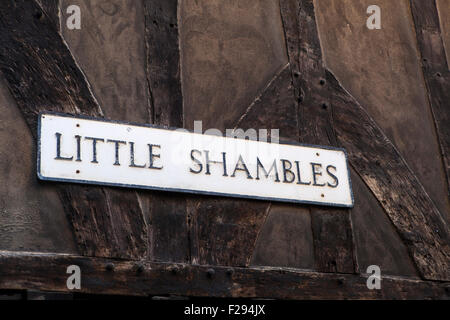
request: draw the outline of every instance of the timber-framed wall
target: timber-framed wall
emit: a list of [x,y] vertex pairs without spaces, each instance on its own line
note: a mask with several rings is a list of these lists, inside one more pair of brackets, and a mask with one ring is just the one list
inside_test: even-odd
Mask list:
[[[10,0],[0,2],[0,104],[2,116],[0,123],[0,177],[4,182],[0,189],[0,290],[35,290],[66,293],[67,265],[80,265],[83,274],[82,293],[141,296],[166,295],[222,297],[254,297],[288,299],[448,299],[450,275],[450,71],[450,5],[444,0],[376,1],[383,11],[383,29],[369,32],[365,26],[365,10],[371,1],[277,0],[231,2],[219,1],[161,0],[123,1]],[[278,128],[283,140],[346,148],[349,158],[355,201],[354,209],[328,208],[310,205],[289,205],[272,202],[37,181],[36,174],[36,126],[39,112],[50,111],[191,129],[195,120],[202,120],[204,128]],[[65,28],[66,9],[69,4],[79,5],[82,11],[82,30],[75,31]],[[383,279],[381,290],[368,290],[366,268],[373,264],[380,265]]]

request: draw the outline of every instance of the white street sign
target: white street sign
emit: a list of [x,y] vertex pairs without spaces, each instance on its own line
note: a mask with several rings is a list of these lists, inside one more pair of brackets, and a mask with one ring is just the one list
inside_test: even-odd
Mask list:
[[353,200],[347,158],[344,149],[293,144],[279,144],[216,136],[188,132],[183,129],[170,129],[97,119],[50,113],[44,113],[39,116],[38,135],[38,177],[44,180],[173,191],[299,203],[308,203],[332,206],[353,207]]

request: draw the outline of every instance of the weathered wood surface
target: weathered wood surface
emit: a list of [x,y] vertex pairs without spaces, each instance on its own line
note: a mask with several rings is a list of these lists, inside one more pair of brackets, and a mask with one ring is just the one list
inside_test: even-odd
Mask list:
[[68,277],[66,270],[69,265],[78,265],[82,271],[81,289],[76,292],[86,293],[131,295],[135,296],[174,295],[197,297],[250,297],[284,299],[450,299],[448,283],[388,277],[382,277],[380,290],[369,290],[366,284],[367,276],[304,272],[298,270],[274,268],[236,268],[212,266],[128,261],[54,254],[25,253],[19,254],[2,251],[0,255],[0,287],[13,290],[23,289],[60,292],[68,292],[66,282]]
[[335,129],[337,134],[338,141],[348,150],[350,162],[380,202],[401,236],[423,277],[429,279],[443,280],[450,279],[450,267],[449,232],[447,224],[422,186],[393,145],[360,106],[340,85],[330,72],[327,78],[328,83],[336,89],[333,99]]
[[[315,0],[315,11],[322,48],[324,65],[334,74],[341,84],[364,108],[400,153],[424,187],[426,191],[442,214],[450,211],[450,203],[448,199],[444,168],[439,153],[439,143],[437,139],[432,115],[427,99],[427,93],[423,78],[412,17],[410,10],[409,0],[382,0],[372,3],[367,0],[342,1],[338,0]],[[366,13],[368,5],[377,4],[381,10],[381,29],[369,30],[366,26],[366,21],[370,15]]]
[[237,120],[264,89],[277,72],[287,64],[287,60],[283,37],[278,1],[266,0],[228,1],[216,0],[180,0],[180,40],[183,81],[183,92],[185,108],[185,128],[192,128],[194,120],[202,120],[204,129],[213,128],[234,128]]
[[[61,0],[61,33],[76,61],[84,73],[92,87],[92,91],[99,103],[106,118],[141,123],[151,123],[152,111],[146,75],[146,65],[143,5],[142,1],[126,0],[93,1],[73,0]],[[69,30],[65,24],[70,15],[65,12],[70,5],[76,5],[80,7],[81,17],[81,29]]]
[[154,123],[174,126],[183,127],[183,100],[181,92],[181,79],[178,24],[178,0],[144,0],[145,27],[145,31],[147,74],[148,84],[150,89],[152,109],[153,113],[152,118]]
[[252,201],[237,201],[234,199],[207,199],[206,197],[195,203],[195,209],[194,220],[196,232],[192,241],[196,251],[193,250],[195,263],[209,265],[236,266],[248,266],[254,249],[257,235],[267,215],[269,207],[266,202]]
[[352,226],[355,242],[355,247],[358,265],[360,273],[365,273],[369,265],[378,265],[384,274],[397,276],[420,277],[413,260],[408,253],[407,247],[403,242],[396,229],[378,201],[373,195],[370,190],[355,170],[351,169],[351,178],[355,201],[355,208],[351,211],[352,219]]
[[[271,204],[267,202],[252,201],[246,200],[212,199],[205,197],[194,203],[194,220],[197,226],[197,237],[192,239],[198,242],[193,246],[197,249],[198,257],[195,263],[237,266],[247,266],[253,263],[252,259],[256,246],[261,246],[257,243],[271,240],[258,237],[269,214],[273,217]],[[296,112],[288,70],[286,65],[273,78],[248,107],[243,114],[236,118],[231,129],[268,128],[280,128],[281,139],[293,141],[297,141],[297,133]],[[215,124],[211,119],[210,123],[225,131],[223,119],[219,118]],[[282,217],[275,217],[270,221],[282,221]],[[294,265],[299,263],[302,257],[297,257]],[[298,223],[306,222],[302,219],[297,219]],[[281,263],[281,261],[272,260],[272,263]],[[287,255],[290,253],[286,252],[280,255]]]
[[[420,181],[443,215],[448,211],[444,174],[439,155],[439,147],[434,131],[433,119],[427,103],[426,88],[423,83],[419,60],[417,58],[416,42],[408,0],[393,1],[381,0],[377,2],[382,11],[382,30],[369,30],[366,26],[366,8],[373,3],[363,0],[344,1],[334,0],[314,0],[316,17],[322,48],[324,64],[334,73],[343,87],[360,103],[399,151]],[[415,274],[414,269],[395,228],[390,227],[391,222],[376,198],[367,187],[355,180],[361,178],[353,173],[352,177],[355,205],[352,211],[352,225],[356,243],[359,268],[363,271],[377,260],[390,275]],[[384,226],[379,228],[374,225]]]
[[[350,163],[362,178],[380,202],[401,236],[423,277],[430,279],[450,279],[449,263],[450,259],[448,226],[416,177],[396,149],[374,121],[354,98],[345,90],[331,73],[324,68],[321,49],[315,20],[314,5],[312,1],[302,0],[299,7],[299,22],[303,35],[300,42],[295,43],[296,38],[295,34],[291,37],[287,36],[288,48],[299,46],[298,63],[300,80],[315,76],[316,80],[304,84],[300,83],[303,95],[302,102],[308,109],[308,115],[301,111],[304,120],[313,119],[307,128],[315,128],[317,133],[310,138],[327,136],[332,144],[335,138],[337,144],[346,148],[349,154]],[[319,135],[322,128],[328,128],[326,135]],[[302,74],[300,70],[311,70],[311,73]],[[321,112],[322,116],[310,117]],[[294,44],[288,43],[291,38]],[[324,97],[328,97],[328,101],[324,101]]]
[[54,252],[80,254],[77,248],[73,231],[59,198],[56,186],[49,184],[40,184],[36,178],[36,167],[34,159],[36,159],[36,145],[31,135],[30,130],[22,116],[14,99],[8,89],[6,82],[0,73],[0,146],[0,174],[1,178],[0,191],[0,250]]
[[[328,88],[322,84],[325,74],[321,59],[321,48],[313,14],[309,16],[307,10],[313,10],[313,3],[290,0],[281,0],[280,4],[288,54],[291,68],[291,80],[297,89],[295,93],[297,95],[300,142],[319,145],[332,145],[337,146],[336,138],[334,133],[330,103],[328,97]],[[313,232],[315,253],[315,269],[322,272],[329,272],[352,273],[356,271],[350,211],[346,209],[322,209],[315,207],[311,207],[311,220]]]
[[314,248],[309,208],[302,206],[293,206],[282,204],[272,203],[269,214],[260,231],[256,245],[252,255],[251,266],[266,266],[296,268],[314,270]]
[[[6,1],[0,3],[0,35],[3,44],[0,49],[0,68],[7,81],[9,88],[34,135],[36,135],[36,122],[40,111],[55,111],[94,116],[102,116],[103,114],[86,81],[65,44],[51,21],[36,2],[23,0],[14,2]],[[80,251],[85,255],[106,256],[129,258],[139,258],[147,254],[147,228],[135,192],[131,190],[122,190],[110,188],[90,187],[75,185],[61,185],[60,193],[66,212],[70,216]]]
[[42,8],[45,13],[50,19],[55,28],[58,30],[60,29],[60,22],[59,15],[60,7],[59,9],[60,4],[60,0],[37,0],[37,2]]
[[450,5],[447,0],[436,0],[436,5],[438,10],[440,23],[441,35],[443,40],[447,58],[447,64],[450,64]]
[[[411,0],[411,9],[414,20],[418,46],[422,60],[422,68],[426,85],[428,89],[428,96],[435,122],[447,179],[447,194],[449,200],[450,198],[450,98],[450,77],[449,64],[446,58],[446,53],[440,27],[438,11],[436,5],[436,0],[432,1],[423,1]],[[447,217],[450,217],[450,212],[447,212]]]
[[[239,3],[207,0],[195,1],[188,0],[180,2],[180,45],[182,52],[182,75],[184,103],[185,127],[192,129],[194,120],[202,120],[203,131],[214,127],[224,133],[226,129],[239,128],[245,130],[249,128],[266,129],[279,128],[283,138],[297,141],[297,130],[295,106],[292,99],[286,55],[282,41],[282,32],[278,4],[272,1],[248,1]],[[201,197],[200,199],[192,198],[189,202],[191,229],[191,245],[192,259],[193,263],[245,266],[249,265],[256,245],[258,235],[270,212],[270,203],[245,200],[233,200],[214,197]],[[245,16],[246,23],[242,23]]]
[[[174,0],[144,0],[145,42],[145,51],[146,73],[147,81],[150,92],[150,102],[152,113],[151,119],[154,124],[175,127],[183,127],[183,101],[181,85],[180,56],[178,22],[178,2]],[[191,262],[190,221],[187,204],[189,196],[178,194],[169,194],[155,192],[150,195],[141,196],[148,204],[148,214],[152,230],[151,237],[152,248],[151,259],[157,261],[180,262]]]
[[[363,273],[369,264],[381,265],[382,273],[449,281],[449,231],[444,218],[448,214],[443,167],[434,155],[438,149],[431,114],[427,117],[426,90],[413,49],[404,57],[404,50],[411,49],[412,30],[405,32],[406,40],[381,52],[391,72],[397,71],[388,82],[397,85],[385,95],[379,92],[367,94],[368,84],[358,86],[350,67],[348,78],[337,71],[338,81],[328,69],[340,47],[329,49],[336,20],[325,30],[317,30],[314,8],[325,4],[320,0],[292,0],[243,2],[146,0],[142,2],[116,1],[94,3],[73,0],[82,7],[82,31],[62,30],[69,50],[55,28],[55,0],[26,1],[0,3],[0,36],[5,43],[0,49],[0,68],[11,92],[34,135],[38,112],[44,109],[193,129],[193,120],[203,120],[203,128],[278,128],[282,139],[317,144],[342,146],[348,149],[357,200],[354,210],[284,205],[266,202],[141,191],[137,193],[118,189],[61,185],[60,195],[73,226],[79,249],[60,249],[85,255],[123,258],[127,261],[60,256],[28,257],[6,253],[1,259],[20,266],[0,282],[0,287],[21,289],[28,285],[40,290],[65,290],[65,263],[80,263],[89,270],[87,293],[146,295],[159,294],[301,298],[446,298],[443,284],[415,280],[385,278],[381,292],[367,290],[364,277],[353,275],[329,275],[322,273],[257,269],[255,265],[302,268],[329,273]],[[44,260],[63,270],[54,283],[43,284]],[[445,112],[446,69],[441,73],[441,91],[430,91],[430,101],[436,101]],[[405,92],[406,101],[388,122],[376,109],[382,105],[387,115],[397,104],[397,92]],[[436,13],[431,12],[434,25],[429,29],[427,20],[415,24],[426,34],[436,35]],[[363,50],[355,49],[357,56],[341,54],[344,66],[361,58]],[[434,58],[422,61],[426,80],[428,72],[438,65]],[[434,113],[442,146],[442,119],[447,115]],[[237,268],[232,276],[226,274],[227,268],[206,266],[253,266],[246,269]],[[423,134],[417,138],[417,155],[410,135],[423,127]],[[0,238],[11,242],[7,248],[17,248],[18,242],[9,241],[13,232],[7,231]],[[114,276],[103,270],[107,261],[115,264]],[[413,108],[405,124],[400,125],[410,101]],[[33,246],[25,236],[25,248],[39,249],[49,241]],[[427,50],[436,42],[418,37]],[[354,28],[353,16],[347,12],[348,28]],[[398,25],[403,33],[408,25],[402,17]],[[370,100],[375,95],[388,99],[385,103]],[[332,1],[331,9],[342,10],[340,2]],[[143,270],[132,260],[146,259]],[[27,262],[36,267],[37,275],[25,267]],[[368,71],[369,76],[376,71],[376,67],[363,65]],[[98,278],[110,287],[101,290]],[[62,1],[61,15],[70,1]],[[15,275],[19,279],[15,288],[11,280]],[[364,0],[357,0],[358,7],[364,7]],[[152,263],[148,261],[182,263],[178,264]],[[331,11],[323,10],[322,20]],[[15,230],[31,230],[19,225]],[[32,278],[31,282],[25,282],[25,274]],[[325,48],[323,56],[319,35]],[[56,250],[62,246],[50,243]],[[35,227],[35,234],[43,234]]]

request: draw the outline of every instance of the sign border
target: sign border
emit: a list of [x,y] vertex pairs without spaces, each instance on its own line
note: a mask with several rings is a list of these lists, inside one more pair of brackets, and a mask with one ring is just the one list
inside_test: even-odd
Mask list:
[[[338,204],[330,202],[321,202],[305,200],[301,200],[285,199],[273,197],[263,197],[207,191],[202,191],[187,189],[157,187],[118,183],[114,183],[97,181],[90,181],[78,179],[52,178],[42,176],[40,164],[41,160],[41,118],[46,115],[104,122],[109,123],[135,126],[139,127],[160,129],[170,131],[180,129],[185,130],[193,134],[200,134],[187,129],[156,125],[100,118],[84,115],[76,115],[65,113],[50,111],[42,111],[38,113],[37,132],[37,178],[43,181],[48,181],[102,186],[161,191],[169,192],[186,193],[198,195],[216,196],[241,199],[248,199],[267,201],[324,206],[347,208],[354,208],[354,198],[352,184],[350,174],[350,168],[347,151],[343,148],[328,146],[322,146],[309,144],[305,144],[291,141],[284,141],[280,140],[280,145],[285,145],[298,146],[310,148],[316,148],[328,150],[342,151],[345,155],[351,200],[351,204]],[[242,139],[237,137],[232,139]],[[260,142],[263,143],[271,143],[269,142]]]

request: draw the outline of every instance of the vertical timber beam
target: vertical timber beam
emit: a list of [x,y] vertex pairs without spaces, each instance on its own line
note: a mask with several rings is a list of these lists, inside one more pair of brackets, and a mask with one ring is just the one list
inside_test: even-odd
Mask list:
[[[299,136],[301,142],[310,144],[338,146],[333,127],[332,111],[330,106],[329,91],[325,81],[325,69],[322,64],[322,54],[315,19],[314,7],[312,1],[280,0],[280,5],[292,74],[292,79],[299,110]],[[357,271],[354,247],[350,211],[346,209],[311,207],[311,221],[313,232],[316,271],[325,272],[353,273]]]
[[[153,124],[183,128],[183,102],[181,84],[180,57],[178,25],[178,0],[144,0],[146,61],[147,77],[150,94],[150,102],[152,110],[152,120]],[[158,192],[153,192],[150,201],[150,217],[153,240],[152,254],[151,259],[158,261],[191,262],[190,243],[190,219],[187,208],[186,201],[187,196],[178,194],[166,194]]]

